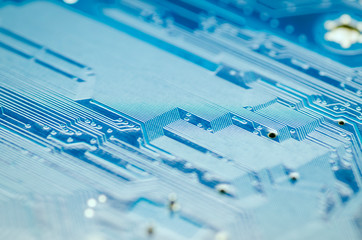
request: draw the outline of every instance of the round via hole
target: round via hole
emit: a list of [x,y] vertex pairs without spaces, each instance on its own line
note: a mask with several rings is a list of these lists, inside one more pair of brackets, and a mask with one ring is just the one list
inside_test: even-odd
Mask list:
[[277,134],[273,132],[269,132],[271,133],[268,133],[268,137],[272,139],[275,139],[277,136]]
[[225,189],[220,189],[217,191],[221,194],[226,194],[227,193]]
[[295,182],[300,178],[300,176],[298,172],[291,172],[290,174],[289,172],[289,177],[290,181],[294,183]]
[[339,120],[341,121],[338,121],[338,124],[342,126],[346,124],[345,123],[343,120]]

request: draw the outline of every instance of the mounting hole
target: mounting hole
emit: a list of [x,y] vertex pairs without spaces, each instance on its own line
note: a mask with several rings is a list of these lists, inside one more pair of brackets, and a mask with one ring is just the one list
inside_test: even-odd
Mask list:
[[339,120],[341,121],[338,121],[338,124],[342,126],[343,125],[345,125],[345,122],[343,120]]
[[268,137],[272,139],[275,139],[277,136],[277,134],[273,132],[269,132],[271,133],[268,133]]
[[324,26],[327,31],[324,37],[326,41],[333,42],[338,44],[344,49],[349,49],[352,45],[361,43],[362,38],[360,24],[361,22],[355,19],[351,16],[347,14],[344,14],[337,19],[333,20],[329,20],[325,22]]

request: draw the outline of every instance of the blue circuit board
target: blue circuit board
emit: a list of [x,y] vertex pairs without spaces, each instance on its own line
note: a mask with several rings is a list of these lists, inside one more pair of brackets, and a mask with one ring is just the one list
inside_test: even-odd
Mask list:
[[95,240],[310,240],[357,240],[362,239],[362,141],[362,1],[356,0],[72,0],[58,1],[0,0],[0,240],[56,240],[60,239]]

